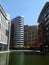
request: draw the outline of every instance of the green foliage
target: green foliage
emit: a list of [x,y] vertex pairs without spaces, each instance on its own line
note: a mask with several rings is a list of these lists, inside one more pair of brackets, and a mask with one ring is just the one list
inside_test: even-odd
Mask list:
[[24,46],[24,48],[31,48],[29,47],[31,46],[28,45]]

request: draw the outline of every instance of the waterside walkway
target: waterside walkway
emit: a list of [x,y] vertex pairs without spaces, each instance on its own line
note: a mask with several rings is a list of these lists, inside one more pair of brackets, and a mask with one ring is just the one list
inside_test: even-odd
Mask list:
[[49,54],[49,53],[45,52],[41,52],[38,50],[11,50],[7,51],[0,51],[0,53],[6,53],[17,52],[32,52],[34,54]]
[[0,51],[0,53],[5,53],[16,52],[41,52],[37,50],[38,51],[32,50],[10,50],[8,51]]

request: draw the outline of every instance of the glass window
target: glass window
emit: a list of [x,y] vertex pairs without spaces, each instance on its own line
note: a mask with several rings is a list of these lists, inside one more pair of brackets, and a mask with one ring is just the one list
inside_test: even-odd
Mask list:
[[48,27],[45,29],[48,30]]
[[49,14],[47,17],[49,18]]
[[49,24],[49,20],[48,20],[45,25],[48,25]]
[[45,18],[47,15],[47,13],[45,13],[44,16]]
[[9,33],[7,29],[6,32],[7,37]]
[[49,33],[49,32],[46,33],[48,37]]
[[45,22],[47,19],[48,18],[45,18]]
[[49,14],[49,10],[47,10],[48,15]]

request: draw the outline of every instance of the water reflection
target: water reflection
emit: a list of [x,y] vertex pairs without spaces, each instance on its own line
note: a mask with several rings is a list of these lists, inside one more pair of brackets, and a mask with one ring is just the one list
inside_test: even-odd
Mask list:
[[21,52],[20,57],[20,65],[24,65],[24,54],[25,53]]
[[1,52],[0,57],[0,65],[8,65],[9,57],[9,52],[8,54],[4,53],[3,55]]
[[8,53],[0,54],[0,65],[49,65],[49,55],[42,55],[34,54],[31,52],[11,52],[13,53]]
[[17,52],[15,53],[10,53],[9,61],[9,65],[24,65],[24,53],[22,52]]
[[13,53],[10,53],[9,58],[9,65],[49,65],[49,55],[42,55],[38,54],[40,55],[36,54],[35,54],[31,52],[17,52]]

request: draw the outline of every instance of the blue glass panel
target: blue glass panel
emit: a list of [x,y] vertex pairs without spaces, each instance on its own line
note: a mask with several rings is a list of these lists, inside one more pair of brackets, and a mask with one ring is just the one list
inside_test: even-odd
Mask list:
[[47,10],[48,15],[49,14],[49,10]]

